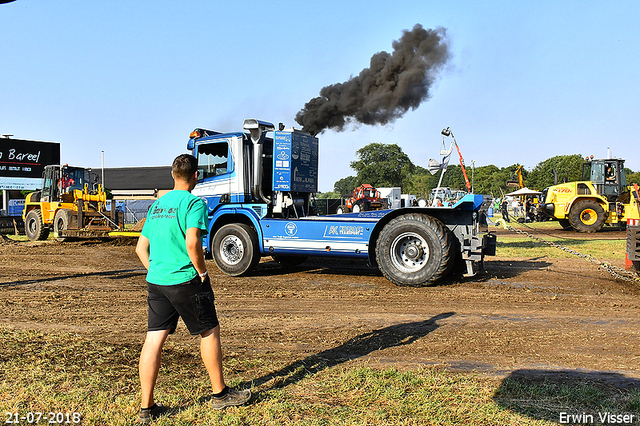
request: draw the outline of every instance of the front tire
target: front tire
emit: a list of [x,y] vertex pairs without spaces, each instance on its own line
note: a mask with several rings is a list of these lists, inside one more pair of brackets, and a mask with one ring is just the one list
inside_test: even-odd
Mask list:
[[391,220],[381,231],[376,247],[376,261],[383,275],[396,285],[418,287],[433,283],[442,278],[450,271],[455,261],[451,234],[441,221],[428,215],[420,214],[407,214]]
[[43,240],[47,240],[49,233],[49,228],[43,224],[42,214],[40,209],[33,209],[27,213],[25,220],[25,232],[30,241]]
[[255,268],[260,258],[257,234],[250,226],[243,224],[236,224],[234,223],[225,225],[218,230],[214,237],[211,249],[215,263],[222,272],[231,276],[241,276],[245,275]]
[[340,205],[336,210],[336,214],[344,214],[349,213],[349,208],[345,205]]
[[61,209],[56,212],[54,219],[54,232],[56,236],[57,241],[64,242],[66,238],[58,236],[60,231],[64,231],[68,229],[71,223],[73,214],[71,210],[67,209]]
[[576,231],[584,233],[591,233],[599,231],[602,227],[606,219],[605,213],[603,207],[595,201],[591,200],[582,200],[574,204],[570,210],[569,219],[571,225]]

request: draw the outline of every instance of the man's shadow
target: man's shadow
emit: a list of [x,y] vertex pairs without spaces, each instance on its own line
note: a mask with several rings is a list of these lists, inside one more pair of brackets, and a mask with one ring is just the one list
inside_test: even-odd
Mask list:
[[400,346],[408,345],[425,336],[438,328],[437,321],[445,319],[456,314],[453,312],[447,312],[432,317],[426,320],[417,322],[397,324],[370,332],[362,334],[351,339],[339,346],[309,356],[301,360],[296,361],[278,370],[265,375],[250,382],[240,387],[259,387],[271,381],[274,382],[266,389],[282,388],[298,382],[306,377],[316,374],[323,370],[367,355],[375,351]]

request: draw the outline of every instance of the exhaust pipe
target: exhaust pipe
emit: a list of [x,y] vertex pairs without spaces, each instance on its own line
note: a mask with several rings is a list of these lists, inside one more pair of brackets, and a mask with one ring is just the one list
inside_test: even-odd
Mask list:
[[244,119],[243,124],[243,128],[249,131],[252,143],[253,153],[253,160],[251,176],[251,190],[253,197],[268,204],[271,202],[263,193],[262,188],[262,169],[263,143],[267,132],[275,130],[275,126],[271,123],[262,121],[255,119]]

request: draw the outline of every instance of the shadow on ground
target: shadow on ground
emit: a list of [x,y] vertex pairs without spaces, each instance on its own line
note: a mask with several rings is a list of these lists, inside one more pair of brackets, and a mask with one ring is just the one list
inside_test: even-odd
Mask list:
[[[514,371],[502,381],[493,398],[502,407],[535,419],[574,424],[611,424],[611,418],[603,417],[608,413],[616,416],[625,415],[634,415],[634,423],[640,419],[640,380],[619,373],[575,370],[548,370],[522,369]],[[617,416],[614,420],[623,419]]]
[[341,345],[309,356],[303,359],[295,361],[279,370],[270,373],[252,381],[251,386],[258,387],[271,382],[267,389],[280,388],[296,383],[308,376],[316,374],[324,370],[351,360],[363,357],[375,351],[400,346],[408,345],[436,330],[439,326],[437,321],[456,315],[452,312],[446,312],[422,321],[398,324],[362,334],[351,339]]

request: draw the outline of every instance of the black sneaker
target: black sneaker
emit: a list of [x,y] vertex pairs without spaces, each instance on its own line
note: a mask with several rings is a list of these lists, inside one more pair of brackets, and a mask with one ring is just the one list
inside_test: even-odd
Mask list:
[[155,403],[153,406],[145,409],[141,409],[139,416],[140,423],[145,425],[150,424],[152,420],[164,414],[167,410],[169,409],[161,404]]
[[242,405],[246,403],[250,400],[252,395],[250,390],[238,390],[230,388],[228,392],[225,396],[219,398],[213,397],[211,401],[211,408],[216,410],[220,410],[230,406],[238,406]]

